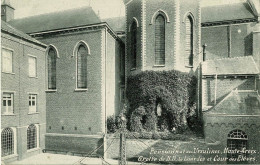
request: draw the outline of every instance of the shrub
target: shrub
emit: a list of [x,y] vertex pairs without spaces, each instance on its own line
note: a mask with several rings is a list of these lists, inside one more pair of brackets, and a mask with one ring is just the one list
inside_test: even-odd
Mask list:
[[156,131],[157,129],[158,119],[155,110],[158,103],[162,106],[163,113],[162,114],[162,118],[165,117],[166,124],[164,123],[165,127],[170,131],[174,126],[178,131],[179,127],[187,125],[187,118],[193,115],[194,111],[196,96],[196,78],[190,74],[184,73],[177,71],[173,70],[171,71],[145,71],[140,73],[136,75],[129,76],[127,82],[127,86],[126,95],[129,102],[129,110],[127,116],[130,120],[130,130],[140,132],[144,130],[149,131]]
[[155,139],[160,139],[161,138],[160,134],[156,131],[152,133],[154,134],[153,135],[152,138]]
[[114,117],[115,116],[109,116],[107,119],[107,133],[115,133],[117,129],[116,123]]
[[144,131],[139,134],[141,134],[141,138],[144,139],[152,139],[153,135],[153,133],[152,132],[148,132]]

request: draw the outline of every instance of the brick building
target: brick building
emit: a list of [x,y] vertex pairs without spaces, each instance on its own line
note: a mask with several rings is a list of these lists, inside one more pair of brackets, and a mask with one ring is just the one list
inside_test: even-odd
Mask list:
[[[259,93],[260,83],[259,78],[260,52],[259,48],[260,42],[260,17],[259,0],[250,0],[246,3],[202,7],[200,0],[124,0],[126,12],[126,17],[101,20],[90,7],[18,19],[5,19],[12,25],[47,45],[45,53],[46,79],[41,82],[45,84],[44,90],[46,94],[46,120],[45,149],[49,150],[85,153],[103,144],[103,136],[106,132],[106,118],[111,115],[117,115],[124,100],[125,79],[129,75],[138,73],[147,70],[177,70],[191,73],[198,77],[197,100],[198,113],[203,120],[205,137],[207,142],[212,143],[219,142],[218,147],[227,147],[234,149],[243,147],[259,150],[260,143],[257,139],[259,135],[260,101]],[[236,157],[237,155],[227,155]]]
[[[36,40],[23,32],[18,30],[5,22],[10,20],[13,15],[9,15],[2,17],[1,28],[1,53],[2,51],[1,60],[1,101],[1,156],[3,161],[7,162],[25,158],[26,157],[40,153],[45,147],[46,117],[46,104],[45,83],[45,53],[46,45]],[[6,4],[2,6],[2,14],[8,13],[14,10],[10,4]]]
[[[259,90],[260,80],[259,45],[260,23],[259,25],[260,15],[259,1],[252,1],[245,3],[240,3],[232,5],[208,7],[202,8],[202,44],[206,44],[206,54],[202,63],[202,75],[201,79],[202,83],[202,107],[205,137],[207,142],[212,143],[218,143],[218,147],[222,149],[226,147],[233,150],[245,148],[260,151],[259,131],[260,125],[260,101]],[[241,154],[234,153],[232,154],[227,154],[227,157],[237,158],[242,156],[252,157],[256,156],[259,160],[259,155]]]

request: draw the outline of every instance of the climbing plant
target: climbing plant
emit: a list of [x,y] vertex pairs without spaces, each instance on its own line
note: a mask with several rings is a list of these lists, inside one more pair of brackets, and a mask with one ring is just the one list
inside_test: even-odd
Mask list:
[[[129,76],[127,82],[127,87],[126,94],[129,104],[129,109],[127,115],[130,120],[129,125],[130,130],[135,132],[146,131],[155,131],[167,129],[169,130],[174,129],[182,129],[187,126],[187,118],[193,115],[196,107],[195,103],[196,97],[196,77],[190,74],[180,72],[178,71],[173,70],[169,71],[145,71],[135,75]],[[162,111],[158,116],[157,107],[160,103]]]

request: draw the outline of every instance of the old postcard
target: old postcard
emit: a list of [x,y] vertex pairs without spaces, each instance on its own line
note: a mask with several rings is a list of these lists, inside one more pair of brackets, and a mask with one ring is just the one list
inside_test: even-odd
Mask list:
[[1,0],[1,155],[1,164],[24,165],[57,165],[68,164],[72,165],[103,164],[260,164],[260,161],[260,40],[260,0],[91,0]]

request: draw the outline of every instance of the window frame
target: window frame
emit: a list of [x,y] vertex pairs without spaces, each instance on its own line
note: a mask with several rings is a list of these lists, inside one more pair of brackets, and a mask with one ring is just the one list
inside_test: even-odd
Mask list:
[[[190,13],[187,15],[186,15],[184,20],[185,24],[185,52],[184,63],[185,67],[192,68],[194,64],[194,18],[192,14]],[[189,20],[190,27],[189,32],[190,33],[189,40],[189,47],[187,47],[187,20]],[[186,52],[190,51],[189,52],[189,53]]]
[[[40,136],[39,135],[39,125],[37,124],[30,124],[29,126],[28,124],[27,130],[27,134],[26,138],[27,136],[27,142],[26,144],[27,148],[26,146],[27,152],[29,152],[34,151],[39,149],[39,143],[40,145],[39,140]],[[33,131],[31,130],[29,130],[30,126],[34,126],[35,130],[34,134],[35,133],[34,137],[35,136],[33,144],[34,144],[33,148],[27,147],[30,146],[31,142],[30,139],[31,141],[31,137],[29,140],[28,138],[28,131]],[[30,133],[32,132],[29,132]]]
[[[3,107],[2,112],[1,116],[2,115],[14,115],[14,93],[16,92],[8,91],[3,91],[2,94],[2,109]],[[10,105],[11,109],[9,112],[9,110],[5,110],[4,114],[3,112],[3,109],[8,109],[9,106],[4,106],[4,102],[3,104],[4,100],[4,94],[10,94],[11,96],[11,107]],[[5,101],[8,102],[8,101],[9,100]],[[7,108],[4,108],[5,107]]]
[[[47,51],[47,90],[50,91],[56,91],[57,89],[57,61],[58,55],[56,49],[51,46]],[[52,60],[56,61],[54,62],[55,64],[55,74],[53,77],[53,68],[51,68],[51,71],[49,69],[49,58],[51,58],[51,63],[50,65],[53,65],[53,61]],[[54,53],[54,57],[52,58],[50,57],[50,53],[51,49]],[[51,72],[51,79],[54,77],[55,77],[55,82],[52,82],[52,81],[52,80],[49,80],[50,78],[50,72]],[[51,88],[50,87],[50,83],[50,81],[54,84],[51,84],[52,87],[53,86],[55,87]]]
[[[13,137],[12,145],[13,153],[9,155],[3,156],[2,156],[2,160],[9,159],[9,158],[18,156],[17,153],[17,135],[16,128],[14,127],[5,127],[7,128],[2,128],[1,131],[1,145],[4,146],[2,145],[3,141],[2,134],[4,130],[10,128],[12,131],[13,135],[12,139]],[[2,150],[0,151],[2,152]],[[2,153],[0,154],[2,155]]]
[[[2,73],[10,74],[14,74],[14,50],[13,49],[2,46],[1,49],[2,53],[1,51],[1,56],[2,64],[1,62],[2,68],[1,66]],[[3,57],[4,59],[3,55],[3,51],[5,51],[3,50],[11,52],[11,57],[12,55],[11,60],[12,60],[11,63],[11,71],[8,71],[4,70],[4,62]]]
[[[158,12],[156,16],[155,15],[154,28],[154,66],[163,67],[165,66],[166,62],[166,25],[167,17],[166,19],[164,13]],[[158,44],[157,46],[157,34],[158,30],[157,32],[158,25],[157,24],[157,20],[159,16],[163,18],[164,24],[163,23],[164,27],[164,35],[163,33],[164,40],[163,44],[164,49],[164,53],[163,54],[159,53],[158,55],[157,50],[158,52],[157,48]],[[163,56],[163,63],[157,63],[159,57],[160,60],[162,54]],[[160,46],[162,45],[161,41],[163,41],[163,40],[160,40]],[[159,35],[161,36],[161,32]]]
[[[28,55],[28,76],[31,78],[38,78],[37,75],[38,77],[37,70],[37,57],[33,55]],[[35,66],[34,67],[35,71],[35,75],[31,75],[30,72],[31,74],[30,69],[31,69],[30,66],[30,59],[35,59]]]
[[[35,114],[39,113],[38,110],[38,94],[36,93],[28,93],[28,114]],[[32,106],[32,101],[34,101],[35,101],[35,106]],[[35,99],[33,100],[32,97],[35,97]],[[32,108],[29,107],[34,107],[32,111]],[[31,106],[30,104],[31,101]],[[30,97],[31,95],[31,99]]]
[[[75,52],[76,50],[75,54],[76,66],[76,87],[75,91],[87,91],[88,89],[88,60],[89,50],[88,46],[84,43],[80,42],[81,43],[78,43]],[[85,79],[86,83],[85,81],[86,84],[86,87],[82,88],[84,87],[79,87],[78,84],[78,68],[79,70],[78,65],[78,60],[79,50],[82,45],[85,48],[86,52],[86,67],[85,65],[86,73],[85,77],[86,81]]]

